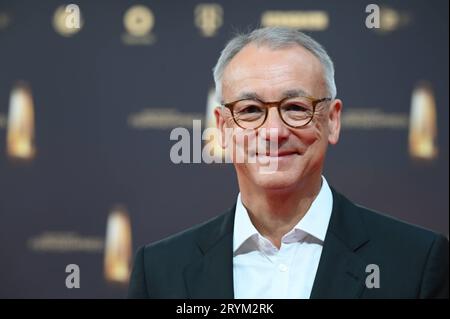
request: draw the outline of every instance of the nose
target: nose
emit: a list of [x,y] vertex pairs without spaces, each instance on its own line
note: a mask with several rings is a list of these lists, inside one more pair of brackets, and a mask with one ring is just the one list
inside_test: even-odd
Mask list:
[[266,121],[259,131],[260,137],[268,142],[276,142],[281,146],[281,142],[287,139],[289,134],[289,129],[280,117],[280,116],[276,107],[271,107],[268,111]]

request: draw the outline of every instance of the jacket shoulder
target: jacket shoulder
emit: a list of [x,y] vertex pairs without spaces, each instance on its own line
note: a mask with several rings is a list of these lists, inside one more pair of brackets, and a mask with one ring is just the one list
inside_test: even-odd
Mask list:
[[354,203],[341,194],[338,194],[338,199],[341,203],[341,207],[344,213],[360,219],[365,232],[370,240],[368,247],[375,249],[377,254],[387,257],[390,256],[393,260],[398,259],[420,259],[424,260],[427,259],[431,249],[437,243],[448,243],[448,239],[444,236],[426,228],[406,222],[376,210],[370,209],[361,205]]
[[378,292],[374,290],[366,290],[366,297],[371,297],[406,298],[448,298],[448,239],[444,236],[428,229],[408,223],[382,213],[351,202],[342,196],[341,202],[344,208],[343,212],[360,218],[362,226],[370,241],[358,249],[357,254],[366,264],[377,264],[382,274],[384,290]]
[[234,208],[227,211],[204,222],[165,238],[152,243],[148,244],[143,247],[144,255],[150,254],[164,256],[169,255],[173,256],[175,250],[180,257],[185,256],[190,256],[195,255],[200,252],[198,244],[204,240],[211,240],[222,232],[232,231],[232,227],[230,227],[230,223],[232,222],[234,214]]
[[137,251],[130,280],[129,297],[134,298],[186,298],[187,294],[184,282],[184,272],[186,268],[201,257],[204,253],[201,249],[206,249],[230,230],[232,231],[232,223],[234,214],[234,210],[220,215],[198,225],[153,243],[142,246]]
[[359,211],[365,226],[370,235],[374,238],[381,237],[394,243],[397,241],[401,241],[405,240],[410,243],[426,243],[430,244],[432,242],[438,237],[443,237],[443,236],[429,229],[407,222],[386,214],[357,204],[353,204]]

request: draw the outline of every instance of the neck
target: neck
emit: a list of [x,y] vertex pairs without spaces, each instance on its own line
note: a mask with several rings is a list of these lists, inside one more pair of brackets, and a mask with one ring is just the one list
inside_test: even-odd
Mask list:
[[301,220],[308,210],[321,189],[321,174],[317,176],[312,176],[303,180],[298,184],[288,189],[266,189],[253,185],[250,187],[244,183],[239,182],[241,194],[241,199],[249,214],[250,219],[255,227],[262,235],[270,240],[277,248],[281,248],[281,238],[288,232]]

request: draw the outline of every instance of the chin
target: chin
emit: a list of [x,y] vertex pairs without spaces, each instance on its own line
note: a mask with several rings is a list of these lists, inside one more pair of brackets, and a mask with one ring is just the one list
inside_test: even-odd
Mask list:
[[265,174],[254,172],[253,180],[255,184],[261,188],[269,190],[280,190],[289,189],[293,187],[298,183],[299,179],[298,175],[288,171],[276,171],[269,174]]

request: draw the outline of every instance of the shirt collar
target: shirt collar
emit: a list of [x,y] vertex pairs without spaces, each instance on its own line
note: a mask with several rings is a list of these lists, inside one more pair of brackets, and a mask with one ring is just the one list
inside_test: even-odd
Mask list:
[[[322,183],[320,191],[312,203],[309,209],[304,216],[294,227],[291,231],[286,234],[283,238],[297,232],[300,234],[308,234],[322,242],[324,241],[332,211],[333,199],[331,190],[324,176],[322,176]],[[233,252],[235,252],[246,242],[251,238],[256,239],[262,236],[254,226],[250,219],[247,211],[241,200],[241,195],[239,192],[237,199],[234,224],[233,241]],[[296,238],[299,240],[302,238]]]

